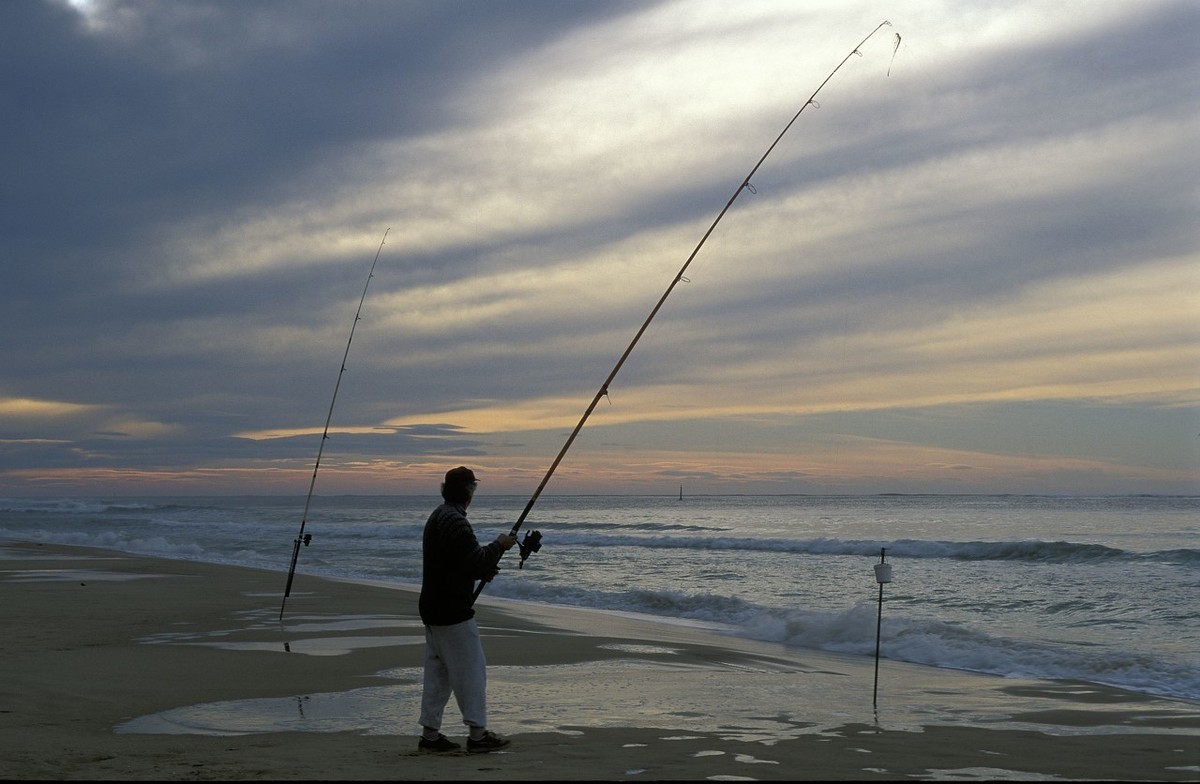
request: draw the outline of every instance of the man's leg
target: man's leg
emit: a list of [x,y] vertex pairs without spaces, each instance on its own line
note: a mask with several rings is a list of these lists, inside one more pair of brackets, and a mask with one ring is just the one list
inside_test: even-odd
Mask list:
[[486,662],[476,622],[472,619],[455,625],[435,628],[434,632],[438,639],[439,650],[443,652],[442,658],[450,687],[454,694],[464,722],[468,727],[482,731],[487,725],[486,676]]
[[433,627],[425,626],[426,643],[425,648],[423,692],[421,705],[420,722],[426,731],[426,736],[431,740],[435,738],[442,725],[444,710],[452,690],[452,683],[449,672],[442,654],[440,636]]

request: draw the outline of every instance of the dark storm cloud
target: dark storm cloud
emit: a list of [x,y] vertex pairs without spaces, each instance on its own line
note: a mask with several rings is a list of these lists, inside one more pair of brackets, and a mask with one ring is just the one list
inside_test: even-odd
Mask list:
[[1,160],[5,171],[5,238],[21,247],[60,245],[86,250],[145,230],[145,223],[235,204],[271,203],[300,167],[314,167],[360,141],[431,131],[462,119],[463,107],[455,106],[458,82],[492,68],[493,62],[583,23],[620,12],[622,4],[456,2],[435,13],[433,5],[401,2],[99,3],[110,25],[90,32],[79,14],[54,1],[6,4],[0,52],[0,93],[7,122]]
[[[197,327],[227,319],[250,325],[270,320],[299,323],[330,303],[329,271],[301,268],[239,280],[200,281],[185,288],[162,288],[149,297],[143,288],[170,260],[155,256],[157,241],[173,223],[184,220],[216,228],[233,214],[270,211],[302,173],[339,165],[349,148],[381,138],[430,133],[464,119],[458,84],[494,67],[495,62],[578,26],[623,12],[627,4],[456,2],[443,7],[404,2],[98,3],[99,27],[91,30],[82,15],[60,2],[17,2],[0,9],[0,113],[6,118],[0,146],[0,203],[0,253],[5,263],[0,324],[8,335],[24,335],[13,347],[5,385],[9,394],[62,398],[83,385],[110,401],[129,394],[148,399],[201,387],[212,366],[157,342],[168,337],[154,326],[195,320]],[[254,366],[240,367],[235,344],[210,361],[235,365],[230,394],[253,390]],[[157,388],[156,379],[166,372],[183,384],[172,390]],[[86,323],[91,334],[83,341],[78,328]]]

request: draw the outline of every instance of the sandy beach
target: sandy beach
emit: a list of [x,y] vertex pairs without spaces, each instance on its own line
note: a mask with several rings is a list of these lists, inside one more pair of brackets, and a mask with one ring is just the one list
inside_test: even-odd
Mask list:
[[[1200,780],[1200,706],[1077,683],[1003,679],[883,661],[876,685],[873,659],[793,650],[724,636],[716,629],[613,613],[581,611],[482,598],[477,606],[488,659],[491,728],[514,739],[511,748],[492,754],[429,755],[416,752],[422,634],[413,590],[298,576],[282,620],[278,616],[285,574],[70,547],[0,542],[0,637],[4,674],[0,687],[0,776],[6,779],[711,780]],[[461,739],[465,733],[451,704],[445,734]]]

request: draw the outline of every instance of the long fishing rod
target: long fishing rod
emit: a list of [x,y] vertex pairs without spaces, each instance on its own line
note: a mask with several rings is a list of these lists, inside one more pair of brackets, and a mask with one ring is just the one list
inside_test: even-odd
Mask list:
[[[602,384],[552,463],[510,531],[510,536],[515,538],[523,523],[555,471],[601,399],[607,395],[609,386],[677,284],[684,280],[686,271],[709,237],[743,191],[747,189],[754,191],[750,181],[780,141],[808,106],[814,104],[817,95],[849,59],[856,54],[861,56],[860,48],[883,27],[891,25],[886,19],[852,49],[830,73],[795,114],[736,188],[732,195],[702,237],[662,295]],[[541,534],[537,531],[526,532],[526,538],[518,543],[521,567],[530,555],[541,548]],[[472,600],[477,599],[490,578],[480,580]]]
[[311,543],[312,535],[304,533],[325,443],[329,436],[329,429],[342,377],[346,370],[346,364],[356,327],[360,319],[368,288],[388,233],[391,227],[385,230],[365,283],[349,334],[341,365],[335,385],[311,478],[298,534],[293,544],[293,551],[279,617],[282,621],[287,599],[290,595],[301,545],[307,546]]

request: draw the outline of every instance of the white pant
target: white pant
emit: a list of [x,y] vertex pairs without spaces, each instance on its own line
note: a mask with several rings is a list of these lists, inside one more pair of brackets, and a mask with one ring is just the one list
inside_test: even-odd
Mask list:
[[486,686],[486,663],[478,629],[474,618],[461,623],[447,626],[425,626],[425,639],[424,682],[420,722],[423,727],[440,731],[445,706],[453,692],[465,725],[482,728],[487,727]]

